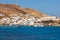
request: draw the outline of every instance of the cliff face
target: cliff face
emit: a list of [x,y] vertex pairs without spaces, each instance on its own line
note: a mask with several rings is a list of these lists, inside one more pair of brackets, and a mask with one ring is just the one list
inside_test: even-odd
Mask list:
[[23,8],[17,5],[11,4],[0,4],[0,15],[1,13],[5,15],[5,17],[9,16],[11,14],[18,14],[16,15],[23,14],[27,14],[31,15],[35,17],[43,17],[48,15],[46,15],[41,13],[36,10],[35,10],[28,8]]

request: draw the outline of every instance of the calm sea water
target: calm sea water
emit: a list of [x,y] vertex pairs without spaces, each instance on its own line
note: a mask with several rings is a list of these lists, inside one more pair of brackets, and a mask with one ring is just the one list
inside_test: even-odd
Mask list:
[[10,27],[10,29],[8,25],[7,27],[0,27],[0,40],[60,40],[60,27],[54,27],[53,26],[51,27],[46,26],[48,27],[32,27],[34,26],[30,27],[25,26],[15,27]]

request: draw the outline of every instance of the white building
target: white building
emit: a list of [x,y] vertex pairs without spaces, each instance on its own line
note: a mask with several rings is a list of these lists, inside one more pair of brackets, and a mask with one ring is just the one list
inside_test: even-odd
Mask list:
[[6,16],[4,14],[0,13],[0,17],[2,16]]
[[11,18],[11,22],[15,22],[19,20],[20,18],[18,15],[17,17],[13,17]]
[[10,18],[9,18],[5,17],[7,18],[3,18],[0,20],[2,24],[3,23],[9,24],[10,22]]

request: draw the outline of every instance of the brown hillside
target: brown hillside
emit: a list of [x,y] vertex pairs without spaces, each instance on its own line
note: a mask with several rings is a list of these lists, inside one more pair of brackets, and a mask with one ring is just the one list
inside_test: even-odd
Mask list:
[[20,13],[25,14],[27,13],[34,16],[35,17],[43,17],[47,15],[41,13],[36,10],[35,10],[28,8],[21,8],[20,6],[12,4],[0,4],[0,13],[2,13],[6,15],[4,16],[9,16],[11,14],[20,14],[18,13],[22,14]]

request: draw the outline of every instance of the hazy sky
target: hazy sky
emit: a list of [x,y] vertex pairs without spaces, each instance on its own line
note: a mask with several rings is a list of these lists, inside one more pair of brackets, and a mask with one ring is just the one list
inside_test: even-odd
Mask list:
[[60,16],[60,0],[0,0],[0,3],[3,3],[8,4],[6,3],[11,4],[17,4],[23,7],[36,9],[37,10],[41,12],[45,13],[49,15],[58,16]]

